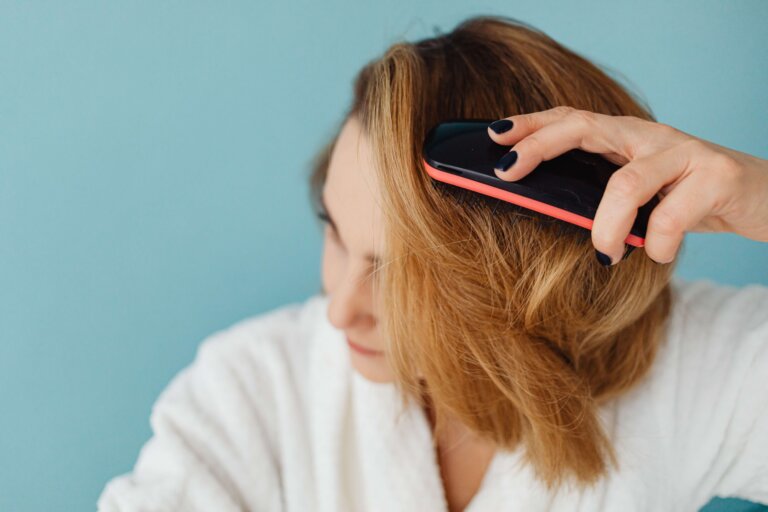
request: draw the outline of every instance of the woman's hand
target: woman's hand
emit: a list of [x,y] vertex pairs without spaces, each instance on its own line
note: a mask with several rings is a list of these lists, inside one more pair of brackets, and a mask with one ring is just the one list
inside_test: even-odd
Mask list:
[[645,242],[646,255],[660,263],[669,263],[675,258],[685,232],[732,232],[751,239],[768,242],[768,161],[700,139],[667,125],[629,116],[612,116],[561,106],[544,111],[513,116],[496,121],[489,126],[489,136],[498,144],[514,146],[510,152],[500,159],[495,172],[500,179],[512,181],[527,175],[543,160],[548,160],[575,148],[602,155],[609,160],[623,166],[611,176],[595,215],[591,236],[600,260],[602,251],[614,264],[622,258],[627,237],[637,214],[637,209],[659,192],[661,200],[650,215]]

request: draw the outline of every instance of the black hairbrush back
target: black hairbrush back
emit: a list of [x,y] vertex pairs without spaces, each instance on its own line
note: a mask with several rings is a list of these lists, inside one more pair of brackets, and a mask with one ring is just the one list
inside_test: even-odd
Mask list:
[[[425,168],[432,178],[433,186],[443,194],[465,204],[487,206],[495,212],[501,211],[525,214],[548,224],[557,225],[569,233],[581,232],[588,238],[591,225],[609,178],[620,166],[597,154],[575,149],[566,152],[550,160],[541,162],[534,170],[519,180],[508,182],[495,177],[494,165],[512,147],[496,144],[488,134],[487,128],[492,120],[476,120],[458,119],[445,121],[432,128],[425,139],[423,150]],[[650,213],[659,200],[655,197],[640,208],[627,239],[630,248],[643,245]]]

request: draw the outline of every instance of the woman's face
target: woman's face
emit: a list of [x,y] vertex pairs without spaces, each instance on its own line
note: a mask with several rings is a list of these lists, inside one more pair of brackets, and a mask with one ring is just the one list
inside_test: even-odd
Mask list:
[[390,382],[394,378],[384,356],[384,344],[379,335],[376,309],[372,288],[372,274],[378,267],[381,257],[381,214],[378,190],[368,142],[357,119],[352,116],[344,125],[333,150],[322,195],[325,212],[331,219],[325,226],[322,272],[323,287],[329,298],[328,318],[331,324],[346,334],[353,368],[366,378],[376,382]]

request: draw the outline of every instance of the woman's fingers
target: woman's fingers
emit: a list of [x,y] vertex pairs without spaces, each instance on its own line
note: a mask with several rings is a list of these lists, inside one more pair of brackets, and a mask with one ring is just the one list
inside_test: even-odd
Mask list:
[[707,142],[667,125],[630,116],[612,116],[561,106],[544,111],[513,116],[491,123],[488,128],[489,137],[499,144],[513,146],[511,151],[500,159],[495,172],[500,179],[511,181],[524,177],[545,160],[549,160],[575,148],[602,155],[622,167],[611,176],[597,210],[592,227],[592,240],[596,250],[609,256],[614,264],[621,259],[625,242],[637,215],[637,209],[658,193],[662,199],[651,213],[645,239],[645,253],[660,264],[673,261],[686,231],[729,231],[755,240],[768,241],[768,203],[765,199],[768,188],[768,161]]
[[527,175],[543,161],[552,159],[571,149],[580,147],[590,152],[609,152],[616,153],[617,149],[610,140],[604,140],[602,134],[606,123],[610,124],[611,120],[603,120],[603,129],[596,131],[596,122],[587,118],[593,114],[579,113],[583,111],[569,110],[570,113],[560,114],[553,112],[542,118],[519,116],[523,118],[516,121],[516,128],[519,134],[535,129],[535,132],[524,136],[513,148],[516,153],[516,160],[508,169],[504,168],[508,161],[502,158],[495,168],[496,177],[506,181],[515,181]]
[[[624,245],[637,215],[637,209],[649,201],[659,190],[676,182],[683,178],[684,163],[675,148],[634,160],[612,174],[597,209],[593,223],[591,236],[594,247],[599,251],[609,256],[614,264],[620,260],[624,251]],[[651,230],[650,225],[645,236],[648,237]],[[667,252],[662,251],[662,256],[666,258]]]
[[653,210],[649,219],[648,230],[644,248],[647,255],[652,259],[660,263],[668,263],[673,261],[683,240],[685,232],[690,230],[711,213],[717,200],[716,193],[706,179],[704,174],[694,174],[677,184]]
[[[616,163],[626,164],[611,176],[597,210],[592,227],[592,241],[597,250],[609,256],[614,264],[621,260],[626,248],[625,243],[637,215],[637,210],[660,191],[664,192],[674,187],[690,174],[692,167],[689,153],[679,150],[679,142],[691,137],[669,126],[630,116],[611,116],[562,106],[539,112],[505,118],[512,122],[513,127],[498,135],[493,129],[508,123],[492,123],[489,127],[490,135],[497,143],[514,146],[511,152],[500,160],[501,164],[512,162],[506,171],[495,170],[496,176],[509,182],[524,177],[545,160],[550,160],[574,148],[603,155]],[[677,226],[685,223],[688,217],[667,204],[658,213],[652,212],[646,236],[646,254],[656,261],[665,263],[672,260],[682,240],[684,232],[678,232]],[[692,205],[688,213],[696,215],[702,205],[713,206],[711,202]],[[706,215],[702,214],[693,225],[684,228],[692,228]],[[655,225],[659,226],[659,233],[654,234]]]
[[[637,157],[665,148],[671,143],[670,136],[675,130],[670,127],[630,116],[613,116],[575,109],[565,105],[544,111],[514,116],[504,119],[512,122],[513,127],[499,134],[493,131],[498,122],[490,123],[488,133],[494,141],[503,145],[513,145],[512,151],[516,153],[502,158],[496,168],[496,176],[506,181],[513,181],[524,177],[544,160],[549,160],[577,147],[589,152],[602,154],[613,162],[623,164]],[[505,172],[500,166],[514,160]]]
[[592,241],[596,249],[610,256],[614,265],[622,256],[624,238],[629,232],[636,216],[636,209],[646,203],[655,194],[660,192],[663,198],[652,211],[648,223],[644,247],[647,256],[658,263],[668,263],[674,260],[684,237],[685,232],[700,230],[708,225],[707,220],[718,214],[731,198],[739,195],[735,182],[723,168],[723,158],[715,154],[707,144],[694,138],[685,143],[647,157],[634,160],[617,171],[611,176],[596,213],[592,229]]
[[561,119],[566,115],[575,109],[568,106],[559,106],[550,109],[532,113],[522,114],[512,116],[495,121],[489,125],[488,132],[492,139],[499,144],[504,145],[512,145],[523,137],[530,134],[548,124]]

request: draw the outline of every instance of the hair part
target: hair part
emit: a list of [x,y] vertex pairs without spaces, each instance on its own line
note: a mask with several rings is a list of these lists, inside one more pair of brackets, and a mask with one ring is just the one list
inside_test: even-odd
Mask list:
[[[438,432],[450,416],[503,449],[524,448],[524,457],[550,489],[572,476],[581,486],[593,483],[619,462],[598,415],[598,406],[628,390],[647,374],[663,336],[671,304],[670,281],[675,264],[659,264],[644,256],[642,249],[619,265],[605,268],[596,261],[589,231],[522,208],[498,216],[488,205],[453,202],[434,189],[421,163],[422,142],[429,128],[448,118],[500,118],[564,105],[610,115],[629,115],[654,121],[651,110],[598,67],[536,29],[509,17],[479,16],[465,20],[449,33],[415,42],[398,42],[364,67],[355,78],[353,101],[343,120],[356,115],[372,145],[384,219],[384,264],[375,272],[374,289],[380,304],[379,323],[388,347],[387,356],[405,406],[411,401],[434,407]],[[318,200],[337,135],[318,154],[312,166],[311,193]]]

